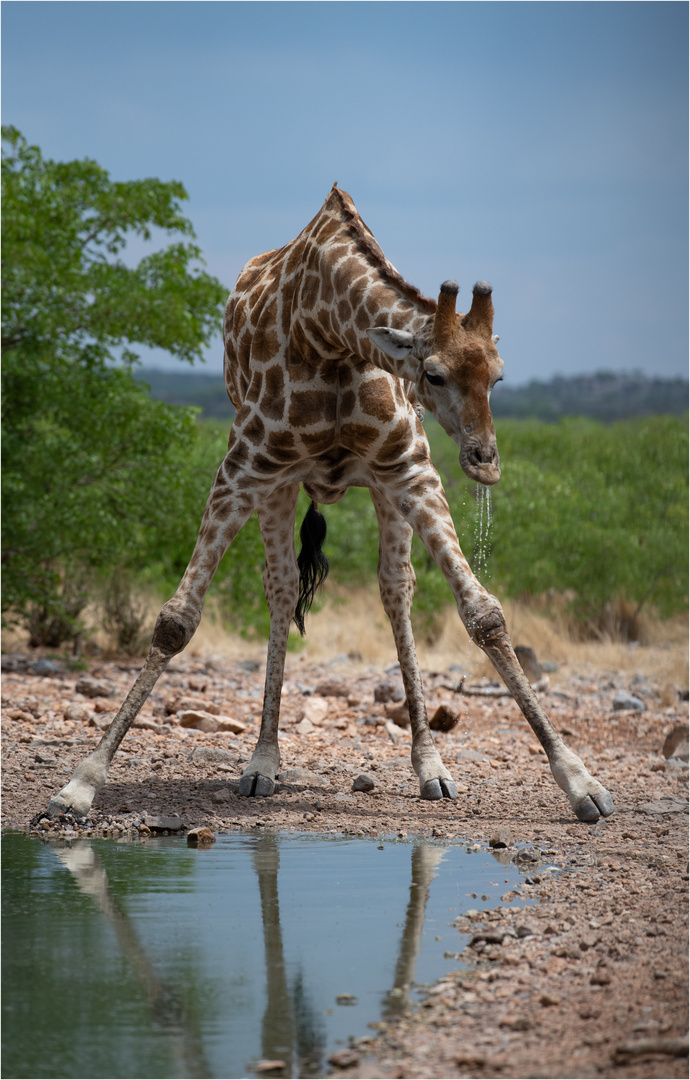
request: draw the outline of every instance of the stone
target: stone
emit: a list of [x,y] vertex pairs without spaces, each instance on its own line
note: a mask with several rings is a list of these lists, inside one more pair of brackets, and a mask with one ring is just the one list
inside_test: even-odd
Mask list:
[[[454,1054],[455,1064],[459,1067],[469,1068],[476,1067],[481,1067],[485,1065],[486,1061],[486,1055],[480,1051],[464,1050]],[[471,999],[476,1000],[476,995],[465,995]]]
[[590,979],[590,984],[593,985],[605,986],[610,984],[612,980],[611,973],[605,968],[598,968],[592,975]]
[[543,993],[539,998],[539,1002],[543,1007],[547,1007],[556,1006],[560,1004],[560,999],[551,995],[547,993]]
[[538,682],[543,677],[543,669],[537,658],[536,654],[531,647],[521,645],[517,645],[514,649],[518,661],[530,683]]
[[200,826],[189,831],[186,838],[188,846],[209,846],[215,843],[216,837],[210,828],[204,826]]
[[388,719],[385,724],[385,728],[392,742],[396,745],[400,740],[401,736],[399,730],[394,723]]
[[227,803],[231,801],[231,792],[229,788],[225,787],[214,791],[212,798],[212,802],[218,804],[223,803]]
[[26,671],[29,665],[29,656],[22,653],[10,653],[1,657],[1,671]]
[[507,826],[500,826],[496,832],[489,838],[489,846],[493,848],[506,848],[511,846],[514,841],[514,836],[511,829]]
[[240,734],[245,731],[246,725],[241,721],[229,716],[221,715],[216,715],[217,725],[217,730],[220,732],[228,732],[236,734]]
[[40,764],[51,766],[57,766],[57,760],[54,756],[46,754],[38,750],[35,754],[35,761]]
[[360,1061],[360,1056],[354,1049],[344,1049],[339,1051],[335,1051],[328,1059],[330,1064],[338,1068],[347,1068],[355,1065]]
[[614,711],[646,711],[646,705],[640,698],[622,691],[614,696],[612,707]]
[[198,747],[193,750],[189,756],[189,760],[194,764],[200,765],[211,764],[221,764],[231,766],[237,765],[237,754],[224,749],[204,747]]
[[398,727],[405,728],[410,726],[410,720],[409,709],[406,700],[400,704],[389,703],[384,706],[385,713],[389,720]]
[[217,706],[203,698],[180,694],[165,699],[164,706],[167,713],[176,713],[188,710],[201,710],[214,714],[220,711]]
[[459,714],[449,706],[443,704],[438,707],[430,720],[430,728],[433,730],[447,732],[453,729],[457,724],[459,720]]
[[401,681],[390,680],[378,684],[374,690],[374,701],[379,703],[398,702],[404,700],[405,694],[403,686]]
[[183,826],[182,819],[176,815],[156,815],[145,813],[142,816],[142,822],[150,831],[155,832],[167,831],[174,832],[179,831]]
[[308,769],[302,768],[292,768],[281,771],[276,778],[279,782],[289,784],[307,786],[328,786],[329,782],[325,777]]
[[262,1073],[280,1070],[286,1069],[286,1063],[284,1060],[276,1059],[262,1059],[253,1066],[254,1071]]
[[116,692],[117,688],[110,682],[106,680],[97,679],[90,676],[81,676],[76,685],[75,692],[89,698],[106,697],[104,698],[112,697]]
[[249,659],[238,662],[238,667],[242,670],[249,673],[259,672],[261,665],[261,661],[254,659]]
[[60,665],[54,661],[46,659],[40,659],[29,665],[29,667],[36,675],[49,675],[59,673],[63,670]]
[[305,719],[314,725],[321,725],[325,721],[329,711],[329,705],[327,699],[321,696],[312,696],[306,700],[303,710],[303,720]]
[[650,815],[656,815],[676,813],[688,813],[688,801],[682,797],[676,796],[664,796],[664,797],[640,805],[636,807],[636,811]]
[[87,705],[75,701],[70,703],[63,709],[63,714],[64,719],[70,722],[81,723],[88,723],[92,712],[91,708]]
[[186,710],[178,714],[181,726],[183,727],[208,733],[215,733],[218,729],[218,722],[216,718],[210,714],[202,710]]
[[341,993],[336,996],[336,1004],[343,1006],[350,1006],[358,1004],[358,999],[355,995],[348,993]]
[[687,762],[689,759],[689,724],[676,725],[666,736],[663,747],[663,754],[666,759],[673,758],[678,758]]
[[295,732],[301,736],[305,736],[313,733],[315,729],[313,724],[306,716],[296,725]]
[[205,692],[207,685],[207,679],[200,677],[188,677],[188,686],[192,691]]
[[480,931],[472,935],[470,942],[470,947],[474,947],[478,945],[493,944],[501,945],[506,937],[505,931],[493,931],[488,930],[484,931]]
[[325,698],[330,697],[348,697],[350,692],[349,687],[341,681],[331,680],[327,680],[318,684],[314,690],[314,694]]
[[374,790],[375,786],[375,780],[370,774],[359,774],[353,782],[351,790],[354,791],[370,792]]

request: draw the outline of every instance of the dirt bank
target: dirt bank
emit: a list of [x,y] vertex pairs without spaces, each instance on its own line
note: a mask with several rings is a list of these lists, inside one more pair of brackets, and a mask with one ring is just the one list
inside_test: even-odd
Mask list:
[[[591,666],[559,665],[540,697],[555,724],[615,798],[616,815],[594,826],[579,825],[551,778],[545,758],[510,697],[458,693],[459,671],[452,668],[424,675],[430,711],[443,704],[461,717],[451,732],[434,734],[444,760],[458,781],[458,802],[421,802],[409,762],[409,733],[386,721],[399,695],[397,668],[368,667],[343,656],[327,664],[291,657],[288,664],[281,725],[282,781],[273,797],[251,801],[237,796],[237,781],[258,733],[263,676],[262,661],[182,657],[167,672],[115,760],[107,787],[98,797],[84,830],[146,837],[164,816],[177,816],[183,828],[204,824],[216,831],[261,827],[373,835],[430,836],[486,843],[502,826],[511,830],[506,858],[531,845],[539,857],[524,876],[521,892],[539,903],[520,912],[500,908],[479,918],[458,913],[458,952],[467,968],[449,958],[448,973],[422,1006],[359,1041],[333,1071],[355,1077],[686,1077],[688,1056],[676,1055],[687,1028],[687,762],[664,758],[666,734],[687,721],[687,704],[645,668],[601,671]],[[36,664],[36,655],[3,656],[3,827],[25,827],[96,741],[139,668],[128,662],[98,663],[88,674],[104,685],[77,684],[86,672],[69,670],[65,661]],[[613,710],[613,698],[621,691],[634,694],[646,708]],[[37,831],[78,835],[73,821],[40,822]],[[351,790],[357,776],[366,773],[375,785],[370,793]],[[181,725],[183,721],[224,729],[205,732]]]

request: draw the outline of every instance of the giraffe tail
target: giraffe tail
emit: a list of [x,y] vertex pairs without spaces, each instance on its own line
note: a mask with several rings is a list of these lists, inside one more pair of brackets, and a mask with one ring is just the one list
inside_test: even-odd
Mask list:
[[303,520],[300,530],[301,549],[297,561],[299,572],[299,596],[294,616],[294,620],[301,635],[305,634],[305,616],[311,607],[317,591],[327,576],[329,569],[329,561],[322,550],[326,535],[326,520],[319,510],[316,502],[312,501]]

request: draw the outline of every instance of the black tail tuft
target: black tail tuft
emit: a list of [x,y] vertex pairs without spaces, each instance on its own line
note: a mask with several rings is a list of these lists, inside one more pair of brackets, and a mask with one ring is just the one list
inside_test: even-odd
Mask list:
[[297,561],[300,574],[300,585],[298,601],[294,616],[294,620],[301,635],[305,634],[305,615],[310,609],[317,591],[327,576],[329,569],[329,562],[322,550],[327,530],[325,517],[319,512],[316,502],[312,501],[300,528],[301,549]]

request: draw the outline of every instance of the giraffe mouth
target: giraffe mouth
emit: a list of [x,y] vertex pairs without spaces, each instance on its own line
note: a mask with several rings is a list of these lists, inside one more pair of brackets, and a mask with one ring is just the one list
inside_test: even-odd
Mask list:
[[500,461],[498,451],[495,445],[486,447],[475,446],[462,450],[459,457],[460,465],[467,476],[487,486],[495,485],[501,477]]

